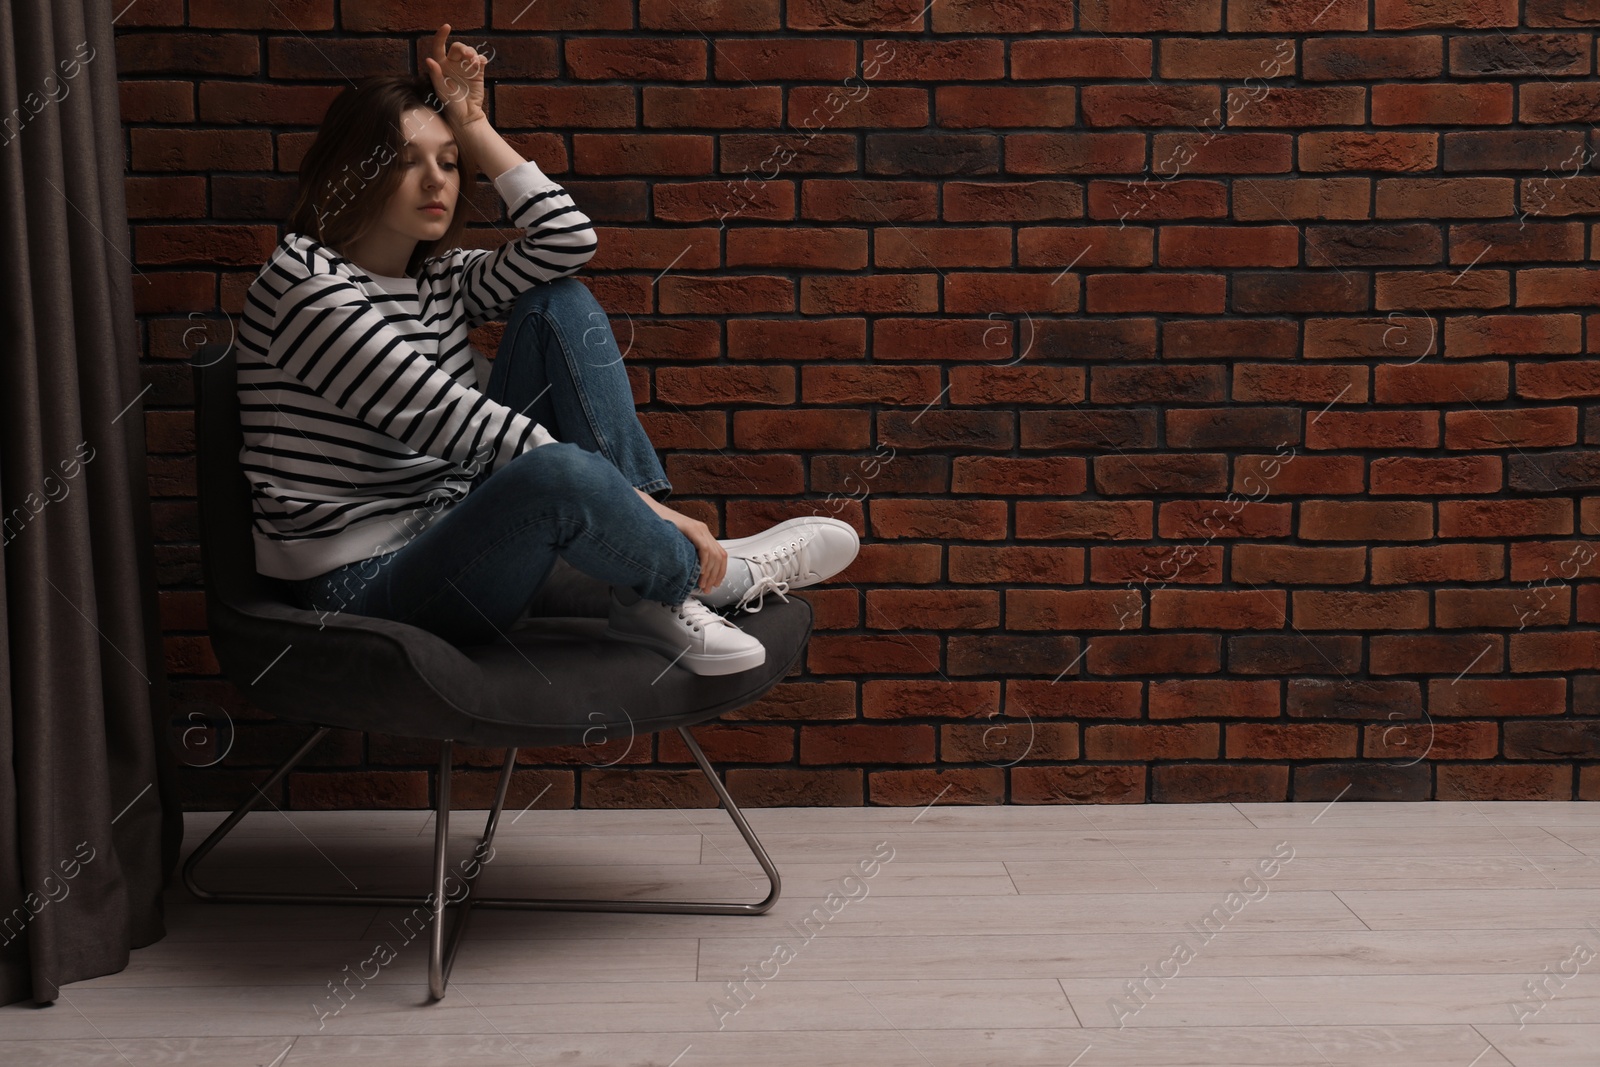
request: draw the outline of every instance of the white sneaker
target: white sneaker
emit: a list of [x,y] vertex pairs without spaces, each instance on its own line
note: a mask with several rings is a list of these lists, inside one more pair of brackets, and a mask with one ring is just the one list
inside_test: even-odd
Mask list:
[[691,672],[700,675],[724,675],[752,669],[765,663],[765,648],[761,642],[693,597],[676,606],[640,596],[633,604],[623,603],[613,586],[610,596],[609,620],[603,636],[643,645],[659,651]]
[[786,592],[824,581],[846,568],[855,558],[859,550],[859,537],[848,523],[829,517],[807,516],[781,522],[760,533],[740,539],[719,541],[730,556],[743,559],[749,565],[752,582],[728,611],[759,611],[768,592],[776,593],[781,600],[787,601]]

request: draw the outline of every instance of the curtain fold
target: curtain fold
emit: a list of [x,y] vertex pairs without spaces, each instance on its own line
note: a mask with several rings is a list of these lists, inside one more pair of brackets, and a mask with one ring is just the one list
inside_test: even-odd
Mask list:
[[0,0],[0,260],[7,274],[0,294],[0,636],[0,1002],[57,1000],[62,985],[124,969],[131,951],[165,936],[162,894],[176,867],[182,831],[158,611],[146,466],[144,406],[132,288],[141,277],[132,262],[123,186],[125,163],[112,23],[120,6],[88,0]]

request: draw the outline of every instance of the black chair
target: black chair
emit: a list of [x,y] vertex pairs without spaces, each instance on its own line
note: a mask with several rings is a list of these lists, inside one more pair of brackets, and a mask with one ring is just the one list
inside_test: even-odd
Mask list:
[[[741,614],[737,623],[764,643],[768,656],[762,667],[726,676],[696,676],[652,650],[600,637],[609,586],[564,565],[519,624],[494,645],[458,647],[421,628],[375,617],[321,613],[294,607],[283,582],[255,572],[250,491],[239,461],[242,438],[232,345],[206,344],[193,360],[201,543],[210,639],[224,674],[258,707],[281,719],[315,727],[308,739],[195,849],[183,866],[183,881],[198,899],[217,902],[421,906],[430,913],[429,993],[441,999],[471,908],[761,915],[772,907],[781,891],[778,872],[688,728],[757,700],[794,668],[812,635],[813,611],[804,598],[769,599],[760,612]],[[519,747],[581,745],[598,730],[608,737],[676,729],[768,877],[770,892],[756,903],[563,898],[485,897],[474,892],[506,799]],[[200,861],[334,728],[440,740],[432,893],[423,896],[207,890],[194,877]],[[444,890],[453,743],[508,748],[464,896],[451,901]],[[585,614],[540,616],[540,605],[560,609],[582,604]],[[443,921],[450,906],[460,910],[446,946]]]

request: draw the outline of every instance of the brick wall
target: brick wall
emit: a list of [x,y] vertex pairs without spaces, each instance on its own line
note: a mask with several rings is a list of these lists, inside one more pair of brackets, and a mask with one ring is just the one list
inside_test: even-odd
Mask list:
[[[644,420],[676,486],[675,505],[733,537],[808,511],[838,515],[864,534],[850,580],[805,590],[818,622],[804,667],[757,705],[697,732],[740,798],[759,805],[1374,799],[1600,798],[1600,566],[1590,540],[1600,520],[1600,297],[1596,0],[936,0],[586,0],[399,2],[144,0],[121,18],[118,44],[167,650],[181,714],[229,716],[229,744],[181,743],[191,807],[229,804],[304,732],[267,721],[216,675],[199,588],[188,366],[191,343],[240,307],[241,294],[279,235],[300,157],[343,78],[406,68],[416,39],[448,18],[462,40],[493,47],[491,118],[596,219],[600,251],[580,275],[614,317]],[[547,806],[706,803],[682,744],[667,737],[582,750],[526,752],[512,802]],[[428,804],[431,745],[344,735],[273,799],[293,808]],[[499,753],[467,751],[457,797],[482,806]],[[482,180],[475,198],[492,215],[499,204]]]

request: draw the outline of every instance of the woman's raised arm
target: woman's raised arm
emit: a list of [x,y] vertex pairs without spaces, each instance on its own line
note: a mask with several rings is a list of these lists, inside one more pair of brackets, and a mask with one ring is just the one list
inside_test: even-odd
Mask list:
[[484,74],[489,59],[460,41],[447,44],[450,24],[441,24],[432,41],[432,55],[424,58],[436,92],[444,107],[444,113],[464,151],[478,162],[486,176],[493,180],[526,160],[491,127],[483,106],[486,92]]

